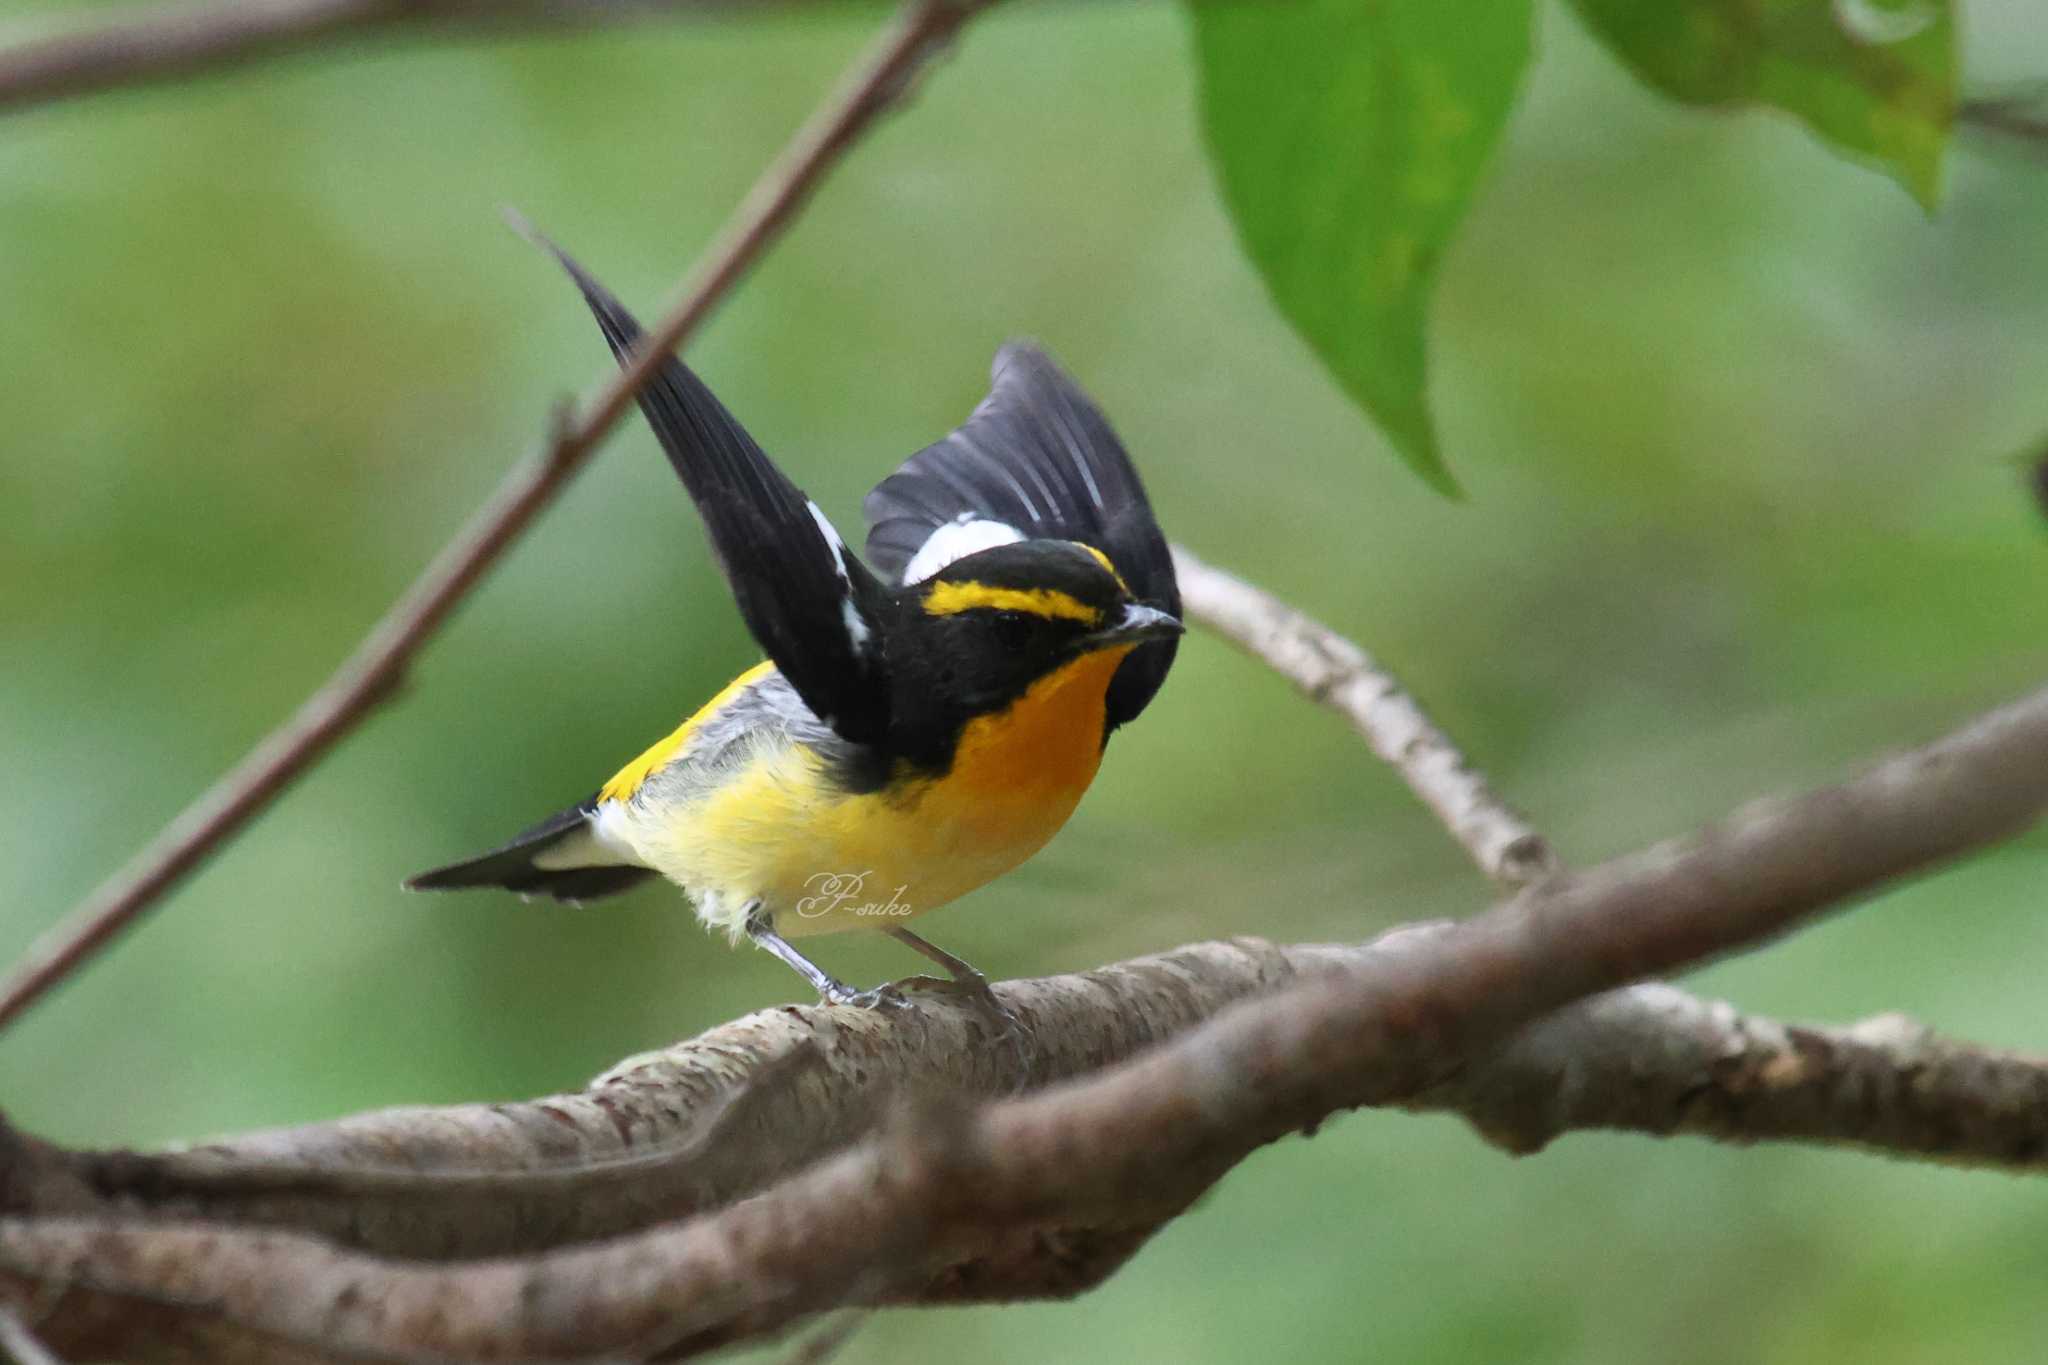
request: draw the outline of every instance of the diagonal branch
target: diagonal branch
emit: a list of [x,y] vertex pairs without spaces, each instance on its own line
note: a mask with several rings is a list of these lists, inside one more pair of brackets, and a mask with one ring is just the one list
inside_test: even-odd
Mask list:
[[562,417],[543,449],[511,472],[487,502],[397,602],[352,655],[298,711],[174,820],[136,860],[97,889],[33,945],[0,986],[0,1026],[12,1019],[109,941],[271,802],[285,787],[349,733],[398,686],[413,657],[593,452],[667,354],[687,338],[787,226],[815,188],[984,0],[912,0],[754,187],[686,280],[680,299],[649,333],[634,362],[610,374],[582,412]]
[[[27,1147],[10,1166],[71,1190],[40,1215],[0,1220],[0,1283],[20,1295],[69,1287],[37,1328],[60,1352],[133,1357],[166,1322],[220,1359],[549,1358],[689,1354],[843,1304],[1067,1295],[1098,1281],[1252,1149],[1358,1104],[1452,1105],[1519,1150],[1575,1123],[1747,1136],[1812,1137],[2038,1170],[2048,1152],[2048,1081],[2040,1060],[1973,1051],[1882,1020],[1840,1031],[1784,1029],[1650,985],[1599,997],[1531,1025],[1532,1020],[1628,982],[1767,941],[1843,901],[2011,834],[2048,809],[2048,689],[1840,786],[1749,807],[1707,831],[1531,888],[1471,921],[1404,932],[1365,949],[1275,949],[1261,944],[1207,945],[1123,967],[1123,985],[1094,976],[1003,987],[1042,1046],[1091,1016],[1121,1015],[1140,999],[1162,1012],[1129,1026],[1128,1038],[1213,1010],[1213,1017],[1113,1067],[968,1112],[930,1095],[911,1096],[879,1135],[719,1209],[654,1223],[629,1235],[532,1256],[429,1266],[344,1250],[321,1238],[220,1223],[138,1221],[137,1191]],[[987,1026],[966,1003],[934,1001],[899,1019],[827,1009],[770,1012],[739,1023],[807,1039],[775,1083],[809,1095],[821,1120],[848,1088],[823,1078],[843,1067],[857,1085],[897,1047],[905,1060],[973,1053],[999,1078],[1003,1047],[961,1048],[952,1031]],[[609,1124],[630,1148],[637,1111],[607,1107],[601,1083],[580,1114],[562,1100],[508,1120],[569,1135]],[[745,1087],[715,1107],[707,1150],[760,1146]],[[1244,998],[1203,993],[1231,974],[1264,984]],[[656,1056],[620,1074],[657,1083],[674,1058]],[[285,1199],[318,1183],[304,1170],[268,1191]],[[161,1215],[217,1214],[169,1200]]]
[[1344,714],[1382,760],[1390,764],[1455,837],[1487,876],[1512,889],[1559,872],[1561,868],[1547,841],[1503,801],[1400,683],[1360,647],[1258,588],[1201,561],[1184,547],[1174,546],[1175,565],[1190,617],[1225,636],[1296,684],[1307,696]]

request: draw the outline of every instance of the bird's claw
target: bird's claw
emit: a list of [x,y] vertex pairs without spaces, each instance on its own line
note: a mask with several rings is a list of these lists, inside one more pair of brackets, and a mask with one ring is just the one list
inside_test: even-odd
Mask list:
[[980,1006],[996,1019],[1005,1035],[1016,1041],[1027,1039],[1031,1033],[1017,1014],[1006,1006],[993,990],[986,976],[979,972],[962,974],[943,981],[931,978],[920,978],[934,982],[931,988]]
[[977,972],[972,978],[960,977],[938,977],[920,974],[903,979],[894,984],[902,989],[941,995],[976,997],[989,995],[989,988],[985,977]]
[[976,971],[944,978],[922,975],[906,978],[895,983],[900,989],[942,995],[981,1005],[1001,1021],[1006,1033],[1023,1034],[1028,1032],[1017,1015],[1001,1002],[984,974]]
[[917,975],[865,990],[856,990],[844,986],[823,993],[824,1004],[865,1009],[908,1009],[913,1007],[912,994],[926,994],[948,996],[981,1006],[995,1018],[1003,1035],[1019,1046],[1031,1037],[1030,1031],[1017,1014],[1005,1005],[992,989],[985,976],[977,972],[970,976],[964,975],[947,978]]

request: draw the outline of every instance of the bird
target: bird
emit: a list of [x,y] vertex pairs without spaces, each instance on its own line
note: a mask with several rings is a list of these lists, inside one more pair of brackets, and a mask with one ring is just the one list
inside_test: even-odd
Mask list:
[[[1016,868],[1061,829],[1094,778],[1111,733],[1143,712],[1167,676],[1184,627],[1172,556],[1131,459],[1094,401],[1035,343],[1011,340],[996,352],[988,394],[958,429],[912,456],[865,497],[865,562],[687,365],[669,354],[637,401],[700,516],[744,622],[765,656],[593,792],[487,853],[410,877],[407,889],[497,888],[579,904],[615,895],[658,875],[680,886],[706,928],[762,947],[797,971],[826,1003],[873,1007],[907,1003],[895,986],[855,990],[817,965],[792,939],[877,928],[944,968],[958,987],[988,992],[983,974],[905,924]],[[643,330],[623,305],[564,249],[532,233],[575,282],[619,364],[632,364]]]

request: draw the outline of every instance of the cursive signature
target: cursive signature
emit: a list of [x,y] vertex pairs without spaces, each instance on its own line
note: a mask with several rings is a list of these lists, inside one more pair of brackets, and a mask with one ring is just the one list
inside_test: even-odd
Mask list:
[[908,884],[894,888],[886,901],[865,900],[848,904],[864,894],[866,881],[872,874],[871,870],[857,873],[817,873],[806,879],[805,887],[813,893],[795,901],[795,909],[799,916],[813,919],[836,913],[867,917],[909,917],[916,912],[903,898]]

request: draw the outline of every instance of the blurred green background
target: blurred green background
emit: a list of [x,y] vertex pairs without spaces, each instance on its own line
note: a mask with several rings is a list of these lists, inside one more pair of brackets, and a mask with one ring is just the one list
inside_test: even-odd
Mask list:
[[[884,126],[717,317],[691,359],[843,526],[873,480],[966,414],[1005,335],[1037,334],[1097,393],[1139,459],[1169,532],[1341,627],[1381,654],[1574,861],[1588,862],[1710,818],[1747,796],[1822,780],[2048,677],[2048,533],[2011,457],[2048,437],[2048,162],[1962,145],[1938,219],[1777,117],[1687,114],[1640,90],[1557,9],[1507,147],[1446,269],[1433,342],[1440,430],[1470,502],[1443,502],[1399,466],[1270,309],[1219,208],[1196,132],[1185,16],[1167,4],[1016,4],[980,21],[903,117]],[[737,196],[869,33],[876,10],[648,26],[580,38],[362,49],[0,119],[0,754],[0,945],[11,956],[305,696],[537,435],[552,401],[603,372],[604,353],[572,290],[498,219],[515,203],[650,314]],[[73,1143],[141,1144],[395,1104],[532,1095],[795,991],[784,967],[706,937],[667,888],[581,913],[494,896],[411,898],[397,882],[577,798],[754,658],[682,495],[635,418],[428,652],[404,696],[97,965],[0,1039],[0,1106],[27,1129]],[[1365,1113],[1259,1154],[1105,1289],[1071,1305],[887,1314],[842,1359],[1570,1361],[2024,1361],[2048,1339],[2048,1185],[1838,1153],[1581,1135],[1514,1163],[1447,1120]],[[1146,720],[1123,734],[1073,826],[1026,869],[929,922],[933,937],[1001,976],[1064,971],[1213,934],[1359,940],[1401,920],[1472,912],[1489,897],[1460,854],[1341,724],[1214,639],[1196,637]],[[2048,1050],[2048,839],[2039,834],[1689,983],[1758,1011],[1837,1021],[1891,1008],[2002,1046]],[[1965,11],[1969,84],[2048,74],[2048,22],[2025,0]],[[914,968],[893,945],[823,941],[832,968],[866,981]],[[12,32],[99,7],[42,5]]]

